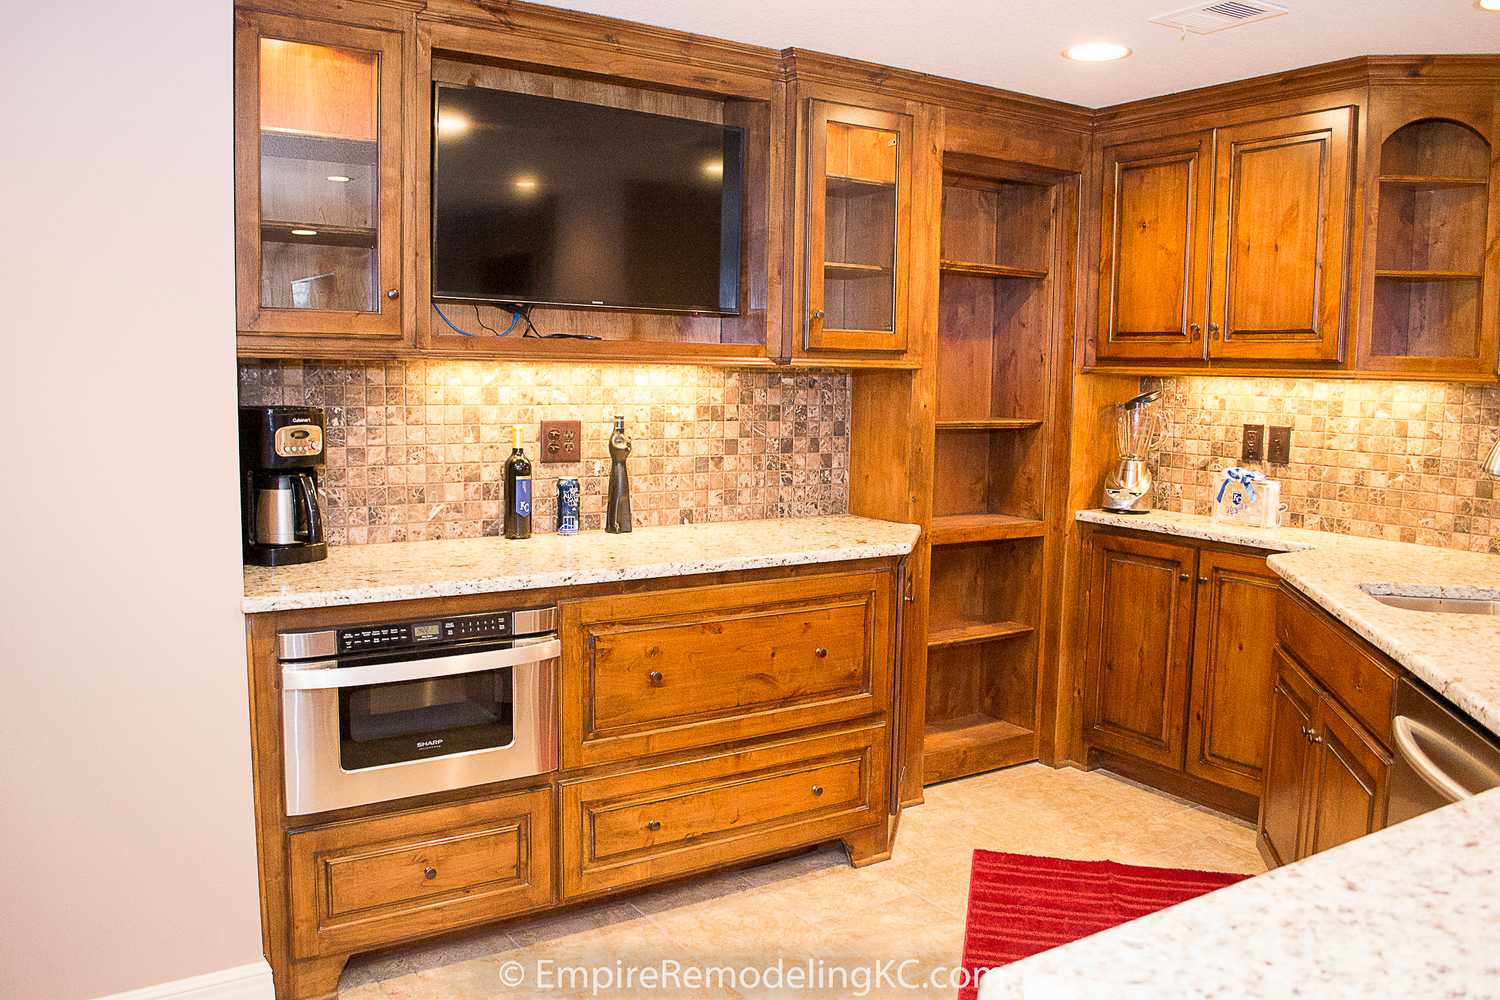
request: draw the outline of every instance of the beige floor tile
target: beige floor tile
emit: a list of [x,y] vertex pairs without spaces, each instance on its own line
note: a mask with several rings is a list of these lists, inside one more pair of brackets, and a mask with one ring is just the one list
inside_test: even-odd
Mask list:
[[[849,868],[842,846],[834,844],[776,861],[642,892],[353,961],[346,975],[340,1000],[497,1000],[544,996],[556,1000],[589,995],[588,990],[541,992],[531,983],[508,989],[500,981],[503,963],[517,960],[531,973],[539,962],[581,965],[659,965],[663,960],[721,966],[828,963],[857,975],[880,962],[913,961],[906,973],[921,980],[937,965],[956,964],[961,954],[970,867],[974,849],[1248,873],[1262,872],[1252,826],[1105,772],[1053,769],[1035,763],[928,788],[925,803],[904,813],[892,859],[860,869]],[[853,989],[791,993],[762,986],[740,990],[616,991],[601,995],[733,1000],[740,997],[848,997]],[[874,989],[870,997],[953,997],[952,988],[923,991]]]

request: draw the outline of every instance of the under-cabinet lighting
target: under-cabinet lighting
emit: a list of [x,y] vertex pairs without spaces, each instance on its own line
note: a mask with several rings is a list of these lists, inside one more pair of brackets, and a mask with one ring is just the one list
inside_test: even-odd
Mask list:
[[1121,59],[1129,55],[1131,50],[1125,46],[1110,42],[1092,41],[1072,45],[1063,52],[1064,57],[1074,61],[1091,62],[1103,62]]
[[314,229],[298,228],[290,230],[291,234],[297,236],[314,236],[318,235],[318,231]]
[[351,181],[351,176],[334,174],[336,175],[327,175],[326,180],[337,183],[347,183]]

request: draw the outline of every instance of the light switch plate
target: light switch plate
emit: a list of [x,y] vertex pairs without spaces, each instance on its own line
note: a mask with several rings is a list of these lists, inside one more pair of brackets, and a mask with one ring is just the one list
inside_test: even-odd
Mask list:
[[1292,428],[1288,426],[1271,426],[1268,433],[1267,444],[1268,461],[1272,464],[1283,465],[1289,464]]
[[581,422],[576,420],[541,421],[540,447],[542,463],[576,463],[581,461]]
[[1265,425],[1244,424],[1243,428],[1242,449],[1241,461],[1247,463],[1263,461],[1265,456]]

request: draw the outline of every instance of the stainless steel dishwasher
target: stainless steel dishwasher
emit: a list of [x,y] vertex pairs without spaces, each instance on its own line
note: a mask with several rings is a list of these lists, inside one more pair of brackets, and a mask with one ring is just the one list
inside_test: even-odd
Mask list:
[[1398,688],[1392,736],[1396,751],[1391,771],[1388,823],[1392,824],[1500,786],[1500,744],[1421,685],[1403,677]]

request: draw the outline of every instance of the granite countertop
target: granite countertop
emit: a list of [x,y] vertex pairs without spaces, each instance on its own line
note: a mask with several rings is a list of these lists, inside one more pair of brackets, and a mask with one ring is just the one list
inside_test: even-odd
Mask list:
[[1395,995],[1461,997],[1494,996],[1500,970],[1493,943],[1500,926],[1500,839],[1491,834],[1500,824],[1500,789],[1435,811],[1265,874],[995,970],[984,978],[979,1000],[1186,998],[1363,998]]
[[638,528],[627,535],[590,532],[569,536],[542,533],[522,541],[482,538],[331,547],[326,561],[274,568],[245,567],[242,611],[252,613],[611,582],[895,556],[910,554],[921,532],[918,526],[847,515]]
[[1376,600],[1371,593],[1500,599],[1500,556],[1298,529],[1260,529],[1218,524],[1203,516],[1163,512],[1127,516],[1087,509],[1076,514],[1081,521],[1266,549],[1268,566],[1304,594],[1422,680],[1481,725],[1500,736],[1500,616],[1421,612],[1391,607]]

